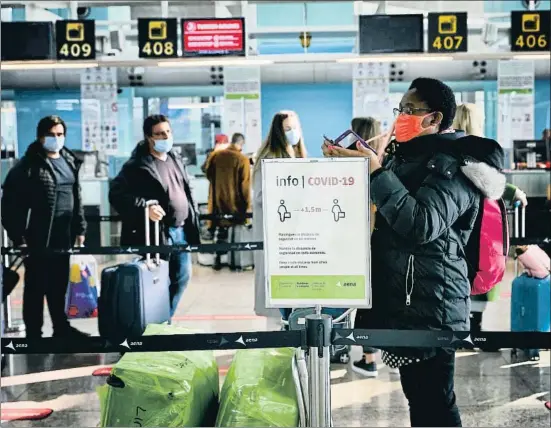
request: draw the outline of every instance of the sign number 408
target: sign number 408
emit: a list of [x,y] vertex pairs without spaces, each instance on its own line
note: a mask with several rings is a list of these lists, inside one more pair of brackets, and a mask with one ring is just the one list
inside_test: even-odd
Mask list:
[[67,57],[78,58],[82,57],[86,58],[91,56],[92,52],[92,46],[88,43],[64,43],[59,50],[60,55]]
[[153,42],[149,41],[145,43],[142,49],[142,52],[149,56],[170,56],[174,55],[174,43],[170,41],[163,42],[159,41]]

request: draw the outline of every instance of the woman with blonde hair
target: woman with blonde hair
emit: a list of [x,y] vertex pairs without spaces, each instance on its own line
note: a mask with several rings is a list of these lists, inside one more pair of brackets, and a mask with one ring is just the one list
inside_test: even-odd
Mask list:
[[[280,111],[274,115],[267,139],[258,151],[255,159],[253,173],[253,241],[263,241],[263,217],[262,194],[262,159],[285,158],[305,158],[307,154],[303,139],[302,130],[298,116],[294,111]],[[254,255],[255,273],[255,311],[257,315],[279,320],[281,314],[278,310],[266,308],[266,283],[264,268],[264,254],[257,250]]]

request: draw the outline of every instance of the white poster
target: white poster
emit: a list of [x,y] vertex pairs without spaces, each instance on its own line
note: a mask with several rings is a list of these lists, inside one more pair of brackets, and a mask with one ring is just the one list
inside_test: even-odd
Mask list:
[[511,60],[507,61],[501,60],[498,67],[498,116],[497,127],[498,141],[505,149],[513,149],[513,140],[526,140],[534,138],[534,65],[533,61],[529,61]]
[[114,155],[118,153],[119,144],[118,137],[118,100],[117,69],[110,67],[99,67],[97,68],[88,68],[82,71],[81,78],[81,112],[82,134],[82,150],[87,151],[98,151],[108,155]]
[[383,131],[388,130],[392,124],[394,119],[390,100],[389,81],[389,63],[360,63],[353,66],[353,113],[354,117],[372,117],[380,121]]
[[223,132],[230,137],[235,132],[244,134],[246,143],[243,150],[247,153],[255,153],[260,147],[262,142],[261,119],[261,104],[260,93],[261,89],[260,72],[260,67],[225,67],[224,72],[224,95]]
[[265,262],[267,307],[311,307],[318,304],[327,307],[371,307],[370,262],[370,221],[369,164],[366,158],[349,158],[345,159],[262,159],[264,234],[264,252]]

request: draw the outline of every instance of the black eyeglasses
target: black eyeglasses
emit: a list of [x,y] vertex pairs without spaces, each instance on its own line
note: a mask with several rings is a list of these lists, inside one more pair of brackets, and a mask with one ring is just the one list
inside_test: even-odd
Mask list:
[[413,115],[419,112],[431,112],[432,110],[427,108],[423,108],[405,107],[401,107],[397,108],[394,108],[393,110],[395,118],[396,117],[401,114],[412,115]]

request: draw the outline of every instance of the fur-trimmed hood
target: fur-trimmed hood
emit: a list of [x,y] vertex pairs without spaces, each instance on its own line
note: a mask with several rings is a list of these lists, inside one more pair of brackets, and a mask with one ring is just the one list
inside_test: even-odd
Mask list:
[[506,176],[496,169],[483,162],[471,161],[467,161],[460,169],[467,178],[482,192],[485,197],[493,200],[497,200],[501,198],[505,190],[506,182]]
[[457,160],[461,171],[482,193],[487,198],[496,200],[501,198],[505,190],[506,178],[502,172],[504,165],[504,153],[502,148],[495,140],[473,136],[467,136],[462,131],[458,132],[418,137],[406,143],[395,143],[393,150],[396,154],[405,156],[431,152],[435,155],[440,154],[448,155]]
[[460,157],[462,161],[461,171],[483,194],[487,198],[494,200],[500,199],[505,191],[506,181],[506,177],[502,172],[504,164],[504,153],[502,148],[495,140],[473,136],[466,136],[453,141],[453,149]]

